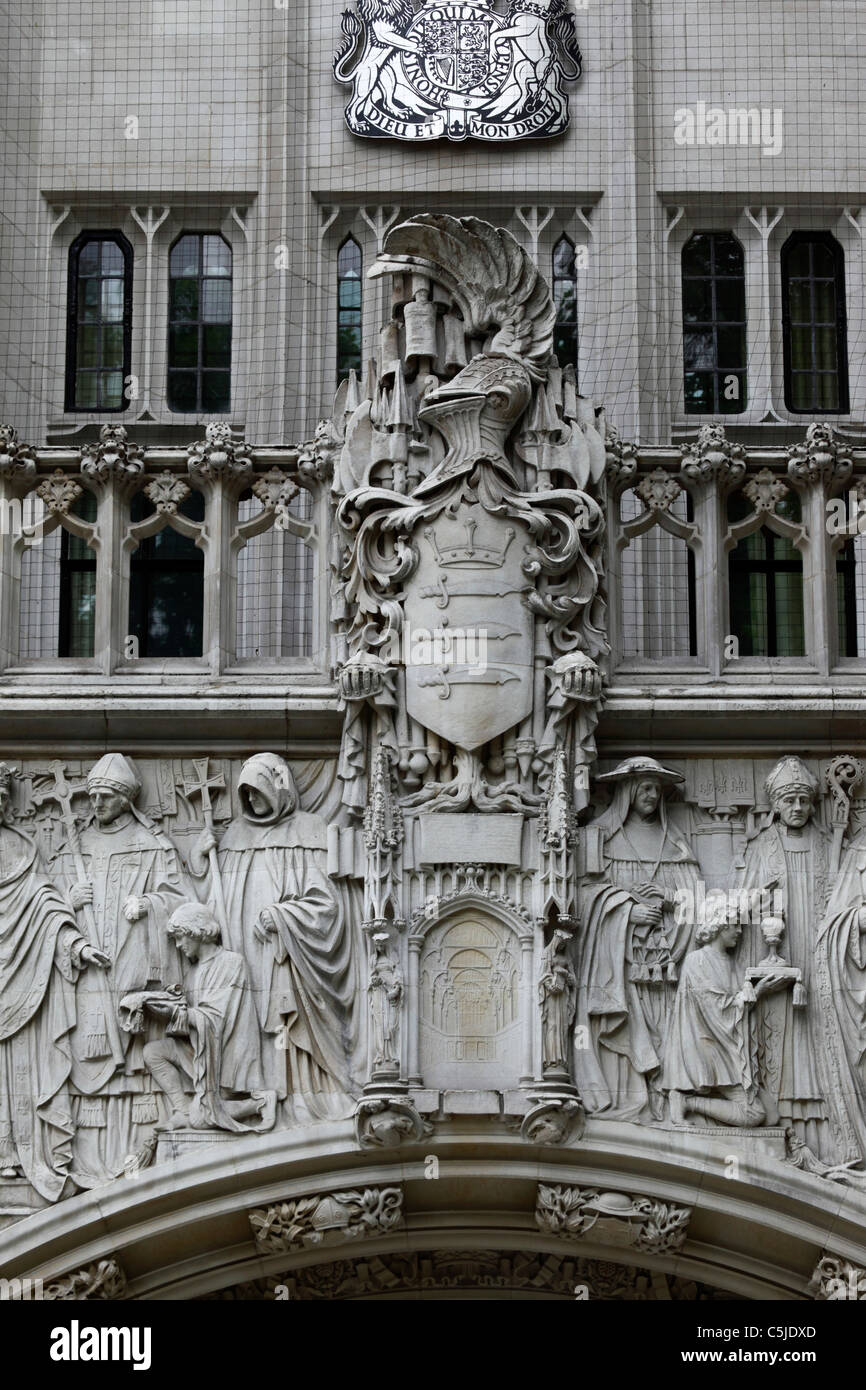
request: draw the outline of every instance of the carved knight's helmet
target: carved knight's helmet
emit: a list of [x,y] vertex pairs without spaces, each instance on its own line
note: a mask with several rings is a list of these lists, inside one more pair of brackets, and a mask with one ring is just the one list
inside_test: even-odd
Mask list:
[[420,271],[432,277],[451,293],[462,315],[467,337],[485,339],[484,349],[452,381],[426,394],[419,415],[436,426],[449,444],[449,454],[427,483],[452,475],[481,455],[504,461],[505,440],[529,404],[534,383],[543,381],[551,360],[555,310],[549,288],[526,252],[509,233],[473,218],[458,219],[442,214],[420,214],[392,229],[369,276]]

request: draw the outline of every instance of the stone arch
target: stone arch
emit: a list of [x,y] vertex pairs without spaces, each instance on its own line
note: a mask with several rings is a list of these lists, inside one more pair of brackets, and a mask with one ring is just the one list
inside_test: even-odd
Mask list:
[[[359,1154],[350,1121],[338,1121],[260,1137],[253,1145],[239,1138],[72,1198],[5,1229],[3,1276],[71,1289],[58,1297],[188,1301],[212,1296],[275,1298],[276,1284],[328,1289],[332,1265],[362,1262],[377,1272],[371,1287],[346,1287],[339,1297],[361,1300],[371,1296],[424,1298],[543,1296],[550,1275],[555,1296],[565,1296],[565,1279],[588,1283],[587,1300],[666,1297],[802,1301],[824,1296],[815,1276],[828,1261],[866,1273],[866,1197],[794,1168],[757,1142],[739,1179],[724,1173],[730,1138],[655,1131],[620,1123],[590,1121],[582,1140],[563,1149],[529,1145],[501,1120],[485,1115],[438,1122],[434,1134],[389,1156]],[[540,1218],[551,1189],[578,1189],[591,1219],[565,1229]],[[438,1182],[424,1180],[431,1156],[438,1160]]]

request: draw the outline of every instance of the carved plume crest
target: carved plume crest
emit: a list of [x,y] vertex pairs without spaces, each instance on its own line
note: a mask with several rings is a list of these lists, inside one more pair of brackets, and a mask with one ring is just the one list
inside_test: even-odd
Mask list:
[[555,310],[548,286],[528,255],[510,233],[473,218],[458,219],[444,214],[424,213],[411,218],[389,231],[382,254],[369,272],[371,278],[414,270],[429,274],[451,292],[460,309],[468,336],[494,335],[485,345],[485,352],[506,354],[519,360],[537,382],[543,379],[551,359]]

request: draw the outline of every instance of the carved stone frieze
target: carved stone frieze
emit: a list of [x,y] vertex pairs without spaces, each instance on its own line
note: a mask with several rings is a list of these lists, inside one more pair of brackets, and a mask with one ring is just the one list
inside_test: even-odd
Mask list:
[[414,1253],[393,1253],[316,1265],[249,1282],[206,1296],[209,1301],[325,1301],[367,1299],[377,1294],[387,1297],[435,1296],[436,1292],[507,1296],[513,1294],[550,1299],[604,1301],[724,1301],[732,1295],[694,1281],[628,1265],[546,1253],[487,1250],[437,1250]]
[[554,1235],[575,1239],[588,1237],[657,1254],[665,1254],[680,1250],[686,1239],[692,1209],[646,1197],[559,1185],[539,1184],[536,1211],[536,1222],[540,1229]]
[[249,1218],[257,1249],[263,1254],[287,1253],[320,1243],[327,1238],[356,1238],[387,1233],[398,1227],[402,1220],[402,1189],[397,1186],[337,1192],[300,1198],[251,1212]]
[[65,1275],[42,1286],[41,1298],[46,1301],[58,1301],[111,1300],[121,1298],[126,1290],[126,1276],[117,1259],[110,1257],[91,1264],[84,1268]]
[[[716,753],[685,740],[683,756],[660,759],[641,749],[598,767],[595,736],[607,678],[605,563],[624,536],[605,537],[606,495],[632,486],[646,507],[624,538],[686,542],[714,564],[710,530],[677,514],[685,487],[702,507],[737,485],[759,513],[729,531],[726,542],[762,523],[799,543],[807,532],[774,510],[794,485],[840,483],[849,455],[828,426],[811,425],[784,473],[764,467],[744,480],[744,449],[708,424],[686,448],[639,461],[552,354],[556,307],[533,259],[505,230],[436,212],[384,228],[372,278],[389,277],[393,293],[375,364],[340,387],[332,417],[301,447],[255,451],[217,421],[187,451],[183,477],[177,454],[140,449],[116,423],[57,469],[0,429],[0,472],[34,489],[58,525],[112,564],[163,524],[202,544],[210,618],[218,568],[230,570],[256,536],[278,545],[324,531],[332,686],[312,668],[298,678],[343,721],[338,751],[324,732],[315,752],[187,755],[142,733],[135,761],[123,745],[94,758],[55,746],[0,766],[0,1182],[15,1185],[16,1212],[91,1190],[209,1145],[257,1146],[262,1134],[329,1125],[368,1154],[424,1140],[483,1118],[539,1147],[570,1146],[608,1123],[672,1129],[684,1149],[733,1132],[741,1146],[772,1150],[815,1180],[866,1187],[866,1088],[862,1065],[866,828],[861,754]],[[541,1209],[546,1231],[618,1235],[636,1248],[673,1249],[686,1219],[650,1199],[553,1187]],[[291,1249],[327,1230],[388,1226],[361,1190],[283,1203],[266,1236]],[[127,620],[96,583],[96,668]],[[160,516],[129,525],[126,501],[139,485]],[[190,486],[209,496],[207,527],[182,516]],[[99,529],[76,514],[84,483],[101,497]],[[315,527],[297,510],[301,487],[315,501]],[[264,670],[274,701],[284,701],[283,676]],[[234,505],[249,491],[259,505],[242,521]],[[809,536],[824,502],[812,491]],[[275,608],[283,599],[282,571],[274,565]],[[21,547],[7,546],[14,585]]]

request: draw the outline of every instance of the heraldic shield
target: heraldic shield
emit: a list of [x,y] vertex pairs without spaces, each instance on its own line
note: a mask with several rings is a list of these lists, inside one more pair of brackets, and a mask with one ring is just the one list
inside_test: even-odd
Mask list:
[[520,521],[487,513],[481,506],[464,503],[419,530],[413,538],[421,558],[404,591],[404,649],[408,711],[420,724],[458,746],[470,751],[514,726],[531,712],[533,697],[533,618],[525,599],[533,587],[521,570],[530,533]]

